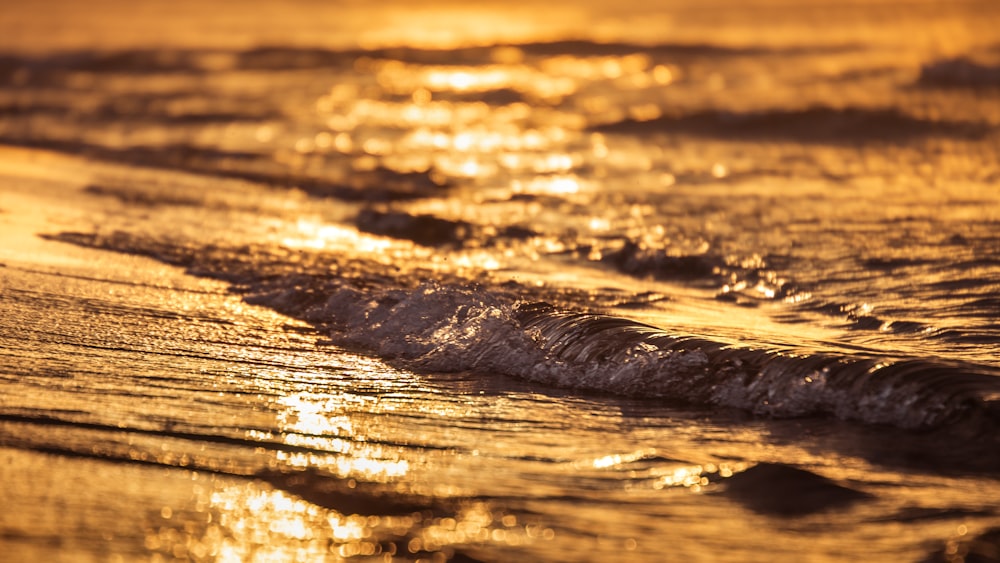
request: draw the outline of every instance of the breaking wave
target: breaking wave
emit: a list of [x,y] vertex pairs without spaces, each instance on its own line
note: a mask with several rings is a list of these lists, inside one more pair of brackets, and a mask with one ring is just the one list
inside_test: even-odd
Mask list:
[[432,372],[464,372],[500,374],[554,387],[685,404],[712,405],[741,409],[769,417],[831,416],[842,419],[909,429],[927,429],[957,424],[975,434],[1000,426],[1000,374],[995,367],[969,362],[883,356],[865,352],[808,352],[737,344],[713,337],[677,333],[630,319],[552,306],[518,287],[483,287],[458,279],[418,282],[419,273],[407,281],[379,271],[376,263],[336,264],[321,260],[314,266],[298,262],[294,272],[264,268],[245,258],[254,250],[196,249],[155,242],[118,232],[110,236],[67,233],[45,237],[76,244],[152,256],[161,261],[186,267],[190,273],[227,280],[245,300],[312,323],[338,345],[370,352],[411,369]]
[[484,290],[427,283],[413,290],[399,289],[366,293],[345,286],[308,312],[309,319],[328,318],[327,326],[336,343],[367,349],[413,368],[435,371],[470,371],[498,373],[557,387],[605,392],[617,395],[738,408],[773,417],[826,416],[905,428],[931,428],[972,417],[985,418],[992,424],[999,413],[1000,380],[985,367],[934,362],[920,359],[896,360],[754,349],[699,337],[679,335],[631,320],[604,315],[563,311],[543,303],[524,303]]

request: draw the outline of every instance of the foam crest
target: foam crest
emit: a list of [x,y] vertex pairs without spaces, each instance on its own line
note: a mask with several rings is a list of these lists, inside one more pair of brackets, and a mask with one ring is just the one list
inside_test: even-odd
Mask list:
[[323,306],[323,313],[333,320],[333,338],[339,343],[364,348],[417,369],[498,373],[552,386],[673,402],[734,407],[773,417],[826,416],[905,428],[932,428],[986,413],[987,418],[996,417],[994,399],[1000,395],[1000,379],[983,367],[918,360],[895,360],[828,354],[797,354],[786,351],[752,349],[709,339],[675,334],[625,318],[561,311],[542,303],[524,303],[481,289],[428,283],[413,290],[387,290],[367,294],[347,287],[334,292]]

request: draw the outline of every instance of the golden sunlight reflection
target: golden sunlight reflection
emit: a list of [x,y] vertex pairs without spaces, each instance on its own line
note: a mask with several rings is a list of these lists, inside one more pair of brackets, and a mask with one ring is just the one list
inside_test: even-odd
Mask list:
[[380,520],[357,515],[345,515],[312,504],[281,491],[253,484],[223,488],[211,494],[210,509],[218,514],[217,523],[210,525],[205,535],[187,550],[193,554],[200,552],[215,556],[215,560],[221,562],[247,562],[324,561],[352,555],[377,555],[383,552],[383,546],[372,540],[372,525]]
[[593,460],[592,465],[594,468],[601,469],[616,466],[621,464],[639,460],[655,454],[657,450],[651,449],[643,449],[635,452],[624,454],[616,454],[604,456]]
[[[385,552],[394,553],[394,546],[373,539],[377,527],[406,530],[414,524],[411,517],[373,517],[357,515],[347,515],[312,504],[282,491],[254,483],[242,484],[222,484],[210,492],[198,487],[200,497],[194,513],[175,513],[168,506],[161,509],[162,524],[147,529],[143,546],[152,553],[150,560],[187,559],[200,561],[273,563],[296,561],[331,561],[357,555],[375,556]],[[193,522],[189,519],[195,514],[199,515]]]
[[526,182],[515,180],[512,184],[512,191],[517,194],[546,195],[560,195],[575,194],[581,191],[586,182],[580,178],[574,175],[555,175],[551,176],[538,176]]
[[301,154],[345,154],[357,156],[354,169],[372,170],[380,166],[399,172],[427,172],[438,184],[471,182],[481,185],[490,181],[513,182],[515,193],[563,195],[581,192],[581,181],[572,174],[584,166],[591,154],[614,168],[649,170],[653,164],[643,151],[610,151],[601,134],[590,135],[594,147],[590,151],[584,131],[589,125],[627,118],[643,122],[662,117],[662,100],[658,94],[651,99],[624,102],[614,101],[614,92],[659,90],[676,80],[677,68],[652,62],[648,55],[639,53],[603,56],[564,55],[532,58],[516,47],[499,47],[490,52],[493,62],[481,65],[429,64],[363,56],[354,61],[354,69],[370,83],[334,85],[315,101],[315,109],[328,130],[298,140],[296,150]]
[[289,466],[301,468],[318,467],[328,470],[343,478],[354,477],[370,481],[383,482],[406,475],[409,469],[409,461],[399,458],[398,452],[384,446],[365,443],[365,436],[356,430],[348,415],[336,413],[346,409],[344,399],[308,393],[300,393],[281,398],[276,404],[284,409],[279,412],[277,423],[282,432],[282,440],[285,444],[311,450],[303,452],[277,452],[276,461]]
[[716,476],[720,478],[727,478],[748,468],[748,464],[740,462],[733,463],[708,463],[701,465],[696,465],[680,467],[653,472],[657,477],[653,484],[653,489],[662,489],[672,487],[682,487],[687,488],[694,492],[698,492],[710,482],[710,476]]
[[499,543],[514,546],[525,545],[538,539],[551,540],[556,536],[552,528],[521,522],[515,514],[494,513],[486,503],[476,502],[465,505],[454,517],[436,518],[427,523],[419,536],[410,541],[408,548],[413,553],[420,551],[436,551],[450,545],[476,543]]
[[[649,57],[642,52],[623,56],[580,57],[571,55],[560,55],[543,60],[539,66],[544,73],[560,76],[566,76],[591,81],[601,79],[615,79],[645,71],[650,63]],[[669,83],[669,75],[664,75],[663,69],[653,72],[661,79],[666,78]]]
[[573,94],[578,88],[578,83],[573,79],[520,64],[469,66],[441,66],[410,64],[392,60],[369,60],[361,59],[358,66],[363,69],[369,69],[375,73],[378,83],[389,92],[406,95],[422,89],[432,92],[485,92],[503,89],[510,89],[540,99],[560,98]]
[[296,233],[292,236],[286,236],[281,239],[282,244],[291,248],[306,248],[320,250],[322,249],[380,254],[398,246],[409,247],[405,242],[363,233],[354,228],[305,219],[299,219],[295,224]]
[[[650,479],[652,488],[657,490],[678,487],[686,488],[694,492],[699,492],[712,481],[728,478],[747,469],[749,464],[741,462],[721,462],[696,465],[667,466],[662,468],[658,463],[649,467],[629,469],[630,475]],[[658,453],[656,449],[646,448],[630,452],[611,454],[589,460],[573,463],[575,467],[582,469],[591,467],[598,470],[619,470],[635,467],[630,464],[655,458]]]
[[540,151],[548,149],[553,144],[552,135],[530,130],[526,132],[511,123],[499,123],[494,125],[486,126],[477,125],[464,128],[459,132],[434,130],[428,127],[418,127],[400,140],[398,147],[413,150],[440,151],[467,153],[471,152],[482,153],[500,153],[496,156],[501,159],[509,156],[516,156],[519,151]]
[[[418,560],[445,561],[454,548],[472,545],[492,545],[522,546],[540,541],[552,541],[557,533],[534,518],[525,519],[477,500],[465,503],[455,509],[441,512],[417,511],[402,515],[347,514],[317,505],[270,486],[251,482],[244,484],[218,484],[214,490],[205,491],[197,509],[200,524],[187,523],[182,530],[176,526],[184,519],[167,508],[161,510],[162,524],[147,530],[145,546],[153,554],[152,561],[163,561],[162,556],[228,562],[338,561],[355,557],[385,561],[426,557]],[[372,505],[373,513],[380,507]]]

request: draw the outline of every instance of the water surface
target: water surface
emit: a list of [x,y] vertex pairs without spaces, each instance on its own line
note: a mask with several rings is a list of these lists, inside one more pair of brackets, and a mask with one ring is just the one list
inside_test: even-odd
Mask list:
[[[369,560],[849,560],[971,561],[996,559],[1000,405],[1000,135],[1000,13],[992,3],[875,2],[833,6],[818,1],[604,6],[554,3],[545,10],[517,5],[342,5],[249,6],[241,13],[180,4],[127,12],[108,2],[82,15],[78,6],[23,7],[4,16],[0,63],[0,342],[1,544],[15,559],[276,561]],[[82,24],[57,33],[71,16]]]

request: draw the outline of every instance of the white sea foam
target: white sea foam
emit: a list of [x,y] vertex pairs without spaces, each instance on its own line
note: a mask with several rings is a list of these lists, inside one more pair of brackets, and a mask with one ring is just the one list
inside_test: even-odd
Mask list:
[[413,290],[393,290],[365,294],[351,288],[335,291],[322,307],[332,323],[335,341],[363,348],[413,368],[432,371],[465,371],[497,373],[563,388],[600,391],[618,395],[741,408],[772,417],[831,415],[844,419],[914,428],[938,426],[988,406],[988,390],[996,391],[1000,378],[976,372],[975,366],[944,365],[926,361],[897,361],[827,355],[800,355],[728,346],[711,340],[677,335],[626,319],[597,315],[562,312],[544,305],[519,303],[484,289],[427,283]]

